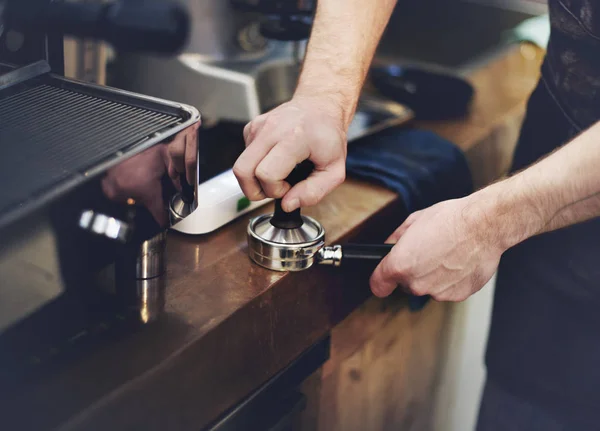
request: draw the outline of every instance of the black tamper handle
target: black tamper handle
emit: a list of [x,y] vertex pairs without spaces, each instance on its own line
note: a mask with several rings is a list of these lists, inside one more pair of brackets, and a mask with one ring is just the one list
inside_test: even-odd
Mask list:
[[342,246],[342,262],[349,260],[363,260],[380,261],[390,252],[393,247],[393,244],[346,244]]
[[[283,210],[281,205],[282,201],[280,198],[275,201],[275,208],[274,213],[270,221],[273,226],[282,229],[293,229],[301,227],[303,224],[300,208],[290,213],[288,213]],[[285,181],[287,182],[293,187],[300,182],[306,179],[311,174],[314,169],[314,164],[309,160],[305,160],[305,161],[297,165],[287,178]]]

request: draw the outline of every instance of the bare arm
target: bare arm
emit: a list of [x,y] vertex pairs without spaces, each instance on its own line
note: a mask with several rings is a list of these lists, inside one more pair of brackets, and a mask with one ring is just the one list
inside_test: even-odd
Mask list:
[[375,271],[370,282],[374,293],[385,297],[401,284],[417,295],[430,295],[439,300],[461,301],[477,291],[490,279],[497,267],[500,257],[505,250],[533,236],[585,221],[600,216],[600,122],[566,145],[535,164],[515,175],[481,190],[465,198],[440,203],[412,215],[389,239],[397,244]]
[[313,28],[296,94],[297,96],[323,94],[337,102],[344,115],[347,126],[350,122],[356,108],[360,92],[379,41],[388,22],[397,0],[319,0]]
[[[302,206],[314,205],[341,183],[345,177],[346,137],[368,69],[379,41],[393,10],[396,0],[319,0],[311,36],[298,85],[293,99],[270,112],[258,117],[247,125],[244,131],[246,149],[234,166],[234,172],[246,196],[252,200],[260,200],[266,197],[283,198],[283,207],[287,212]],[[298,184],[291,190],[285,180],[296,164],[309,158],[315,165],[315,172],[305,181]]]
[[600,124],[599,122],[567,144],[535,164],[506,180],[493,185],[481,191],[482,197],[488,200],[490,214],[497,218],[497,224],[504,227],[501,231],[504,238],[502,242],[503,247],[508,248],[534,235],[558,229],[600,216]]

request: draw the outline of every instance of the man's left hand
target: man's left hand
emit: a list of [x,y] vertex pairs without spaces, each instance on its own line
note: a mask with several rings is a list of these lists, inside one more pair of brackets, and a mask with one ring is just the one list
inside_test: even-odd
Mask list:
[[421,211],[412,214],[387,241],[395,244],[391,252],[381,262],[371,277],[371,289],[376,296],[382,297],[389,296],[398,286],[417,296],[431,295],[437,301],[462,301],[479,290],[490,280],[497,268],[501,254],[505,251],[500,233],[493,226],[494,222],[479,196],[475,194],[465,198],[443,202]]

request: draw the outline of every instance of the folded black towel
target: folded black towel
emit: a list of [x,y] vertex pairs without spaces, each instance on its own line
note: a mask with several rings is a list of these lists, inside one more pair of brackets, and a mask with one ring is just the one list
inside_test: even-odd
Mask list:
[[[440,201],[466,196],[473,191],[472,177],[464,154],[456,145],[429,131],[395,127],[365,137],[350,144],[348,149],[347,164],[347,175],[382,185],[398,193],[402,199],[406,210],[410,213],[426,208]],[[429,297],[411,297],[410,305],[413,310],[420,310],[426,303]]]
[[434,133],[429,131],[396,127],[365,137],[350,144],[348,149],[347,166],[348,176],[362,179],[382,185],[394,191],[400,195],[409,213],[428,207],[438,202],[467,195],[473,191],[471,174],[464,154],[457,146]]

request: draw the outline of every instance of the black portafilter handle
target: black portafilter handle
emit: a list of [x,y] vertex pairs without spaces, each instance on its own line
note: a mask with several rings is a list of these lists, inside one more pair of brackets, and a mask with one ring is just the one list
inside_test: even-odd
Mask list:
[[[282,201],[280,198],[275,201],[275,208],[274,213],[270,221],[273,226],[282,229],[295,229],[300,227],[304,224],[301,214],[301,210],[298,209],[290,213],[284,211],[281,205]],[[314,169],[314,164],[309,160],[305,160],[305,161],[297,165],[287,178],[285,181],[289,183],[292,187],[304,180],[307,179]]]
[[342,262],[350,260],[359,260],[363,261],[367,260],[374,261],[380,261],[391,251],[394,245],[392,244],[346,244],[342,246]]
[[[353,261],[373,261],[378,262],[387,256],[394,246],[393,244],[346,244],[342,246],[342,256],[340,264]],[[410,310],[416,312],[424,308],[431,298],[429,295],[419,296],[409,295],[408,303]]]
[[45,7],[29,7],[28,2],[21,0],[10,0],[7,4],[6,17],[10,26],[24,31],[33,30],[49,33],[57,33],[80,38],[105,41],[111,44],[116,50],[133,52],[159,54],[176,54],[182,50],[187,42],[191,26],[189,15],[186,8],[173,0],[119,0],[107,3],[99,2],[77,2],[49,1]]

